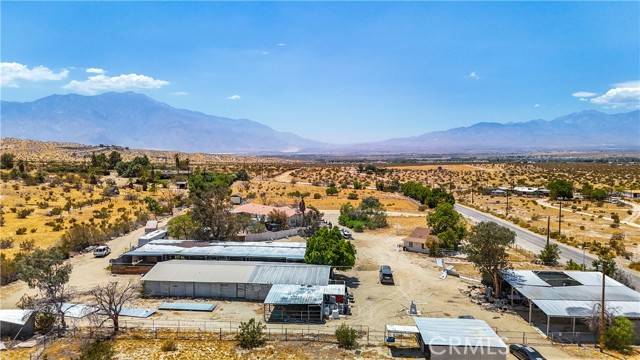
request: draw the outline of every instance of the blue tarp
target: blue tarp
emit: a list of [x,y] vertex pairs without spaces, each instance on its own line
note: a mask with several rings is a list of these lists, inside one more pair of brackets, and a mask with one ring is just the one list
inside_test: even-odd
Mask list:
[[166,302],[159,305],[158,309],[163,310],[168,310],[189,311],[213,311],[216,306],[215,304],[203,303],[166,303]]

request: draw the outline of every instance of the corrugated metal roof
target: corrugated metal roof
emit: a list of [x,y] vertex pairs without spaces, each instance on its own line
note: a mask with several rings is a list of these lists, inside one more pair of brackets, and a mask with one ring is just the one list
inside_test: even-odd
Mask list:
[[156,264],[142,279],[142,281],[200,282],[213,283],[236,283],[314,285],[328,285],[330,266],[289,263],[250,262],[238,261],[217,261],[195,260],[171,260]]
[[[526,270],[508,270],[503,273],[503,279],[506,281],[525,297],[534,300],[555,300],[578,301],[599,301],[601,296],[602,282],[602,274],[598,272],[560,271],[583,285],[573,286],[552,286],[540,278],[535,272]],[[606,288],[606,297],[608,301],[636,301],[640,303],[640,293],[623,285],[607,276],[605,280]]]
[[12,323],[13,324],[22,325],[26,324],[26,323],[34,312],[33,310],[13,309],[0,309],[0,322]]
[[[594,310],[594,306],[600,303],[599,301],[580,301],[550,300],[532,300],[543,312],[549,316],[558,317],[577,317],[577,318],[592,317]],[[636,301],[629,302],[625,301],[605,301],[606,308],[618,316],[623,316],[636,319],[640,318],[640,302]]]
[[345,295],[346,293],[346,286],[343,284],[329,284],[325,287],[324,291],[324,295]]
[[82,318],[99,310],[96,307],[84,304],[63,303],[61,309],[65,316],[75,318]]
[[162,255],[187,256],[202,256],[235,257],[272,258],[281,258],[298,261],[303,260],[306,250],[306,243],[302,242],[216,242],[206,243],[190,240],[161,240],[152,241],[124,254],[131,256],[158,256]]
[[161,303],[158,309],[163,310],[191,311],[205,311],[209,312],[214,310],[216,306],[215,304],[203,303],[172,303],[164,302],[166,303]]
[[264,302],[266,304],[282,305],[299,304],[322,304],[323,300],[325,286],[298,285],[274,284],[271,288]]
[[505,344],[502,340],[485,321],[476,319],[438,318],[426,318],[416,317],[415,321],[423,342],[427,345],[443,346],[468,346],[481,347],[506,348]]
[[419,333],[417,326],[395,325],[391,325],[387,324],[385,327],[386,331],[390,333],[405,334],[415,334]]
[[150,316],[156,312],[157,311],[152,309],[132,308],[128,308],[122,307],[119,315],[129,317],[146,318]]

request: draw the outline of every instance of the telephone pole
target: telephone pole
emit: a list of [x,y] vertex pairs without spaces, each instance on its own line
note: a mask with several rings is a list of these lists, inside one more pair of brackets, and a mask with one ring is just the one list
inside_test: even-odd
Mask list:
[[558,235],[559,236],[561,235],[561,231],[562,213],[561,215],[562,207],[562,200],[560,200],[559,205],[558,225],[558,230],[559,228]]
[[604,263],[601,264],[602,276],[602,287],[600,317],[599,330],[599,339],[600,351],[602,352],[604,348],[605,344],[605,286],[605,282],[606,278],[605,273]]
[[550,216],[548,216],[547,229],[547,233],[546,244],[547,248],[549,246],[550,238]]

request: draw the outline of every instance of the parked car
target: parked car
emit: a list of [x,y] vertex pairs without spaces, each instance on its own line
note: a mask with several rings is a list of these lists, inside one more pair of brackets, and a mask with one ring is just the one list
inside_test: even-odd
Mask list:
[[392,271],[389,265],[382,265],[381,267],[380,265],[379,276],[379,280],[381,284],[389,284],[393,285],[394,284],[394,280]]
[[103,246],[97,246],[93,251],[94,257],[98,258],[101,257],[105,257],[109,255],[111,251],[109,247],[105,245],[101,245]]
[[341,229],[340,231],[342,235],[345,239],[353,239],[351,232],[345,229]]
[[530,346],[526,346],[522,344],[511,344],[509,347],[510,353],[514,355],[517,358],[523,360],[545,360],[545,358],[536,350]]

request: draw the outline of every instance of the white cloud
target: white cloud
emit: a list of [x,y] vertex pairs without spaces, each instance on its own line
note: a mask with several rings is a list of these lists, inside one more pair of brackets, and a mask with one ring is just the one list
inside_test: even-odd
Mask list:
[[106,91],[120,91],[136,89],[153,89],[162,87],[170,83],[164,80],[155,79],[149,76],[136,74],[131,74],[123,74],[111,77],[101,74],[91,76],[85,80],[74,80],[65,85],[64,88],[91,95]]
[[235,95],[229,96],[227,99],[235,101],[242,99],[240,98],[242,97],[236,94]]
[[469,79],[474,80],[479,80],[480,78],[480,76],[474,71],[472,71],[468,76]]
[[276,46],[281,47],[285,47],[286,45],[286,43],[284,43],[280,42],[282,43],[277,43]]
[[176,96],[184,96],[189,95],[189,93],[184,91],[178,91],[171,93]]
[[267,51],[261,51],[260,54],[263,55],[267,55],[270,53]]
[[29,82],[50,81],[61,80],[67,77],[69,72],[66,68],[57,73],[46,67],[42,66],[38,66],[31,68],[22,64],[14,62],[2,62],[0,65],[0,86],[14,87],[18,87],[20,82]]
[[629,81],[626,82],[614,84],[613,87],[603,94],[589,99],[591,103],[614,109],[620,108],[635,109],[640,109],[640,81]]
[[100,68],[95,68],[91,67],[93,68],[87,68],[86,71],[87,73],[98,74],[104,74],[105,72],[105,70]]
[[542,106],[541,105],[536,103],[536,104],[533,105],[534,108],[538,108]]
[[572,93],[572,96],[578,98],[588,98],[593,97],[597,95],[597,93],[590,92],[584,91],[580,91]]

